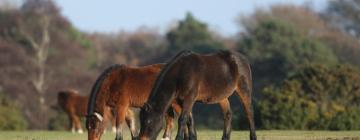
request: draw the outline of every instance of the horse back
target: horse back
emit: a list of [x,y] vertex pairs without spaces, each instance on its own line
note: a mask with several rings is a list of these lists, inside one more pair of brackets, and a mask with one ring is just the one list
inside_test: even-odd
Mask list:
[[148,98],[155,80],[164,65],[165,64],[155,64],[141,67],[130,67],[126,66],[116,72],[113,73],[109,76],[118,78],[112,78],[110,82],[109,87],[111,95],[109,96],[113,97],[108,100],[108,104],[113,105],[120,103],[124,103],[126,102],[130,103],[134,107],[140,107],[146,102]]
[[66,112],[71,113],[73,113],[80,116],[85,116],[86,114],[88,98],[87,96],[83,96],[79,95],[77,91],[73,90],[63,90],[65,91],[60,91],[58,94],[58,103],[61,108]]
[[180,80],[178,83],[180,83],[179,88],[185,90],[193,87],[197,88],[198,93],[197,98],[198,101],[206,103],[215,103],[224,98],[226,98],[232,94],[235,90],[242,77],[247,80],[249,77],[249,69],[247,61],[239,54],[235,52],[229,51],[222,51],[213,54],[205,55],[193,54],[186,56],[180,60],[179,65],[179,74],[181,78],[176,78]]

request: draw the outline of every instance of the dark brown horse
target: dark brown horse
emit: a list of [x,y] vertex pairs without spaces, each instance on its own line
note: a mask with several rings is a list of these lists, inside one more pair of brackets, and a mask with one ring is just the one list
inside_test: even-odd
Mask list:
[[[97,140],[101,137],[103,129],[102,117],[103,115],[103,109],[105,106],[109,106],[113,108],[115,112],[116,120],[116,140],[122,140],[122,125],[125,121],[127,123],[130,129],[133,140],[136,138],[136,133],[133,114],[129,108],[132,107],[138,108],[142,107],[147,100],[149,96],[155,80],[157,76],[164,64],[155,64],[151,65],[142,67],[130,67],[123,65],[114,65],[106,69],[98,78],[93,86],[90,97],[88,112],[89,116],[87,118],[88,140]],[[167,129],[165,132],[164,137],[170,137],[171,134],[169,130],[172,128],[172,123],[168,123]],[[167,119],[168,121],[172,121],[172,119]]]
[[[68,90],[59,91],[57,99],[58,101],[58,105],[65,111],[69,118],[71,131],[74,133],[74,132],[83,133],[82,127],[81,126],[80,117],[84,117],[88,114],[87,113],[88,96],[83,96],[79,95],[78,91],[72,89],[68,89]],[[108,108],[105,114],[106,114],[104,118],[106,122],[107,121],[113,118],[111,114],[110,108]],[[114,121],[112,121],[112,126],[114,126]]]
[[176,101],[182,109],[178,121],[178,130],[176,140],[180,140],[184,139],[184,132],[187,127],[189,134],[189,139],[197,139],[196,132],[194,126],[194,121],[191,115],[192,108],[195,102],[198,102],[210,104],[219,103],[224,115],[224,121],[225,127],[222,138],[224,140],[230,139],[231,125],[231,110],[228,98],[231,95],[236,92],[242,103],[248,119],[250,128],[250,140],[256,140],[255,128],[253,119],[252,106],[252,82],[250,66],[245,58],[238,53],[229,51],[220,51],[217,53],[206,55],[201,55],[193,53],[190,51],[183,51],[179,53],[164,66],[155,83],[147,103],[145,104],[140,113],[141,127],[139,136],[141,140],[155,140],[162,127],[161,122],[164,115],[168,110],[173,101]]

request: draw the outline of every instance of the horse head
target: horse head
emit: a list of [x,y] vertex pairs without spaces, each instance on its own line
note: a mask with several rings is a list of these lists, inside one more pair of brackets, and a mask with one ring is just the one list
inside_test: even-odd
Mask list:
[[155,140],[157,136],[161,130],[163,125],[160,123],[158,122],[162,122],[163,118],[163,115],[160,114],[155,111],[154,110],[149,104],[145,103],[145,105],[141,108],[140,115],[140,123],[141,127],[139,137],[140,140]]
[[86,127],[88,131],[88,140],[99,140],[104,131],[105,127],[104,122],[104,117],[99,113],[95,112],[92,114],[87,116],[86,119]]

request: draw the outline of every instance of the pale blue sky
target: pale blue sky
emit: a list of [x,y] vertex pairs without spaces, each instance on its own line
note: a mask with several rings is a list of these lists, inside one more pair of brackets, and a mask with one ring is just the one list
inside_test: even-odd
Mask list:
[[[167,31],[176,21],[184,18],[186,12],[188,11],[192,12],[195,17],[209,24],[210,29],[227,36],[232,35],[238,32],[239,28],[235,22],[236,18],[240,15],[247,15],[253,12],[257,8],[266,8],[275,4],[284,4],[291,3],[297,5],[302,5],[307,2],[309,2],[309,0],[237,0],[156,0],[85,0],[56,0],[63,13],[75,26],[81,30],[89,32],[106,32],[129,31],[133,31],[142,26],[145,26],[158,29],[161,33]],[[312,2],[315,9],[320,9],[325,7],[327,0],[315,0]]]

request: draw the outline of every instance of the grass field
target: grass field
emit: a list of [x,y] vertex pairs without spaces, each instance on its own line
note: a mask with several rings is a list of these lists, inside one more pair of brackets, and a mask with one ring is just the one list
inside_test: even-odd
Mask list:
[[[360,131],[257,131],[258,140],[360,140]],[[81,134],[73,134],[69,132],[57,131],[26,131],[22,132],[10,131],[0,131],[0,140],[87,140],[87,133]],[[222,135],[221,131],[204,130],[200,130],[198,133],[198,140],[220,140]],[[232,140],[248,140],[248,131],[233,131],[231,137]],[[114,133],[106,133],[102,138],[102,140],[114,140]],[[125,132],[125,140],[130,140],[129,133]]]

